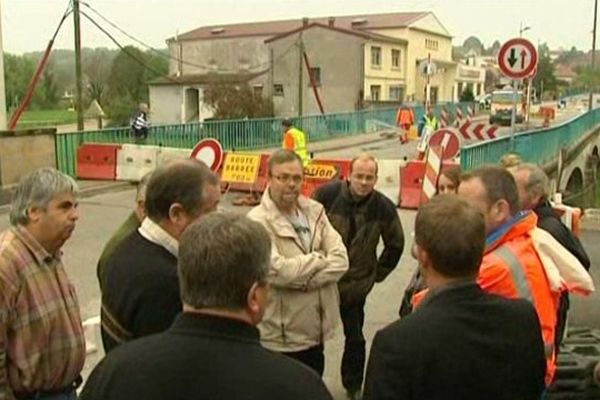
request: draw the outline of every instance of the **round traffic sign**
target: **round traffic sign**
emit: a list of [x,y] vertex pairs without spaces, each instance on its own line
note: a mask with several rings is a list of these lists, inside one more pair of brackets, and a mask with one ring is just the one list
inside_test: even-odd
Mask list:
[[460,146],[460,140],[458,135],[455,131],[446,128],[442,128],[431,135],[429,142],[429,147],[436,146],[443,146],[442,160],[449,160],[453,158],[458,154]]
[[538,57],[537,51],[534,45],[526,39],[520,38],[515,38],[504,43],[499,52],[498,57],[498,65],[503,74],[512,79],[521,79],[526,78],[532,75],[537,67]]
[[212,171],[217,172],[221,165],[223,161],[223,150],[221,145],[219,141],[212,138],[207,138],[209,139],[204,139],[197,143],[192,152],[190,158],[199,160],[205,163]]

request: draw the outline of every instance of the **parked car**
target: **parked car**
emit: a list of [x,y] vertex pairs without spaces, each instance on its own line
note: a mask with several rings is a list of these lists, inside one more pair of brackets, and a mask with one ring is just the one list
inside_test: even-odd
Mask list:
[[491,94],[486,94],[481,96],[480,96],[478,100],[479,108],[481,110],[486,110],[490,108],[491,102]]

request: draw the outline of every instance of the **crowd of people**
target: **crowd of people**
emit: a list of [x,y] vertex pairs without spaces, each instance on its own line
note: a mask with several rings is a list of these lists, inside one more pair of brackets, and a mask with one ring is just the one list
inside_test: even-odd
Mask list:
[[[405,235],[395,204],[375,188],[378,177],[377,159],[365,154],[353,158],[348,180],[335,180],[319,188],[310,199],[302,195],[304,157],[284,148],[273,153],[268,164],[268,185],[259,204],[246,214],[217,210],[221,196],[219,176],[198,160],[177,160],[163,165],[144,178],[137,189],[135,209],[107,243],[97,265],[101,294],[101,334],[106,354],[87,379],[80,393],[80,399],[332,399],[323,381],[326,342],[341,325],[345,340],[340,368],[343,386],[349,399],[541,399],[554,377],[557,353],[566,325],[569,290],[587,294],[595,289],[588,272],[590,261],[578,238],[564,226],[550,208],[547,175],[536,165],[487,166],[461,174],[458,168],[443,170],[438,183],[438,195],[418,208],[410,252],[419,268],[404,293],[398,287],[398,298],[385,300],[400,305],[400,318],[375,334],[368,360],[364,333],[365,303],[374,286],[384,281],[396,269],[405,247]],[[55,169],[41,169],[25,177],[17,187],[10,214],[11,227],[0,235],[0,399],[70,400],[77,398],[85,356],[85,341],[76,293],[63,268],[61,249],[73,232],[78,218],[76,181]],[[292,131],[288,140],[302,146],[302,136]]]

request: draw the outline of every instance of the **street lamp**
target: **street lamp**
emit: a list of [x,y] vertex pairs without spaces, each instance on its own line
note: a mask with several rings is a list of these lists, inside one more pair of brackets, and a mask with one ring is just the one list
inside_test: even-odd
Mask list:
[[532,28],[529,26],[523,26],[523,24],[521,21],[519,32],[519,37],[522,37],[523,32],[530,30]]
[[596,28],[597,18],[598,0],[595,0],[594,5],[594,9],[593,32],[592,46],[591,63],[591,80],[589,86],[590,91],[589,96],[589,100],[588,109],[590,112],[593,108],[593,95],[595,87],[594,86],[595,63],[596,41]]

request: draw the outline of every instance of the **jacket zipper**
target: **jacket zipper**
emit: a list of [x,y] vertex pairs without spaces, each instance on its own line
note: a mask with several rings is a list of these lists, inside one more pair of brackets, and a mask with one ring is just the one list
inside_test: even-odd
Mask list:
[[284,344],[288,341],[286,337],[284,319],[283,304],[283,300],[282,296],[279,296],[280,320],[280,324],[282,339]]

